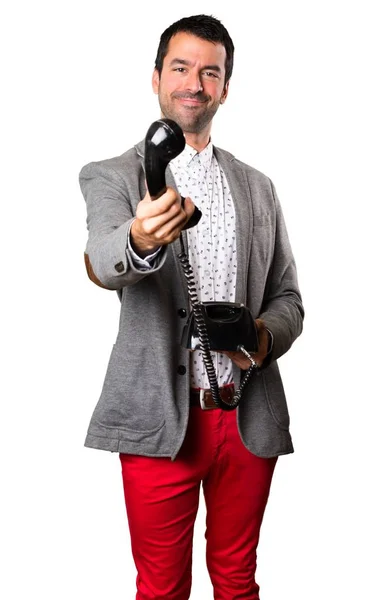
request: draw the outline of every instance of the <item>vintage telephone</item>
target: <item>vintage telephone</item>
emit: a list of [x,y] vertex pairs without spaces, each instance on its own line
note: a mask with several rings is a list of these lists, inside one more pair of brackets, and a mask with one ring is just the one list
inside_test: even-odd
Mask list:
[[[210,385],[213,399],[216,405],[225,410],[233,410],[238,406],[245,388],[257,366],[249,353],[258,351],[258,339],[256,326],[248,308],[241,304],[226,302],[202,302],[198,300],[192,269],[185,251],[182,233],[180,236],[181,252],[178,256],[186,278],[192,311],[184,328],[182,339],[182,346],[192,350],[197,349],[201,350]],[[170,161],[181,153],[185,146],[185,137],[179,125],[172,120],[164,118],[152,123],[147,132],[145,142],[145,169],[147,185],[150,196],[154,200],[160,197],[166,190],[165,170]],[[227,403],[222,400],[219,393],[217,379],[210,351],[241,351],[250,359],[251,365],[245,373],[242,382],[231,403]],[[202,215],[201,211],[196,207],[194,212],[184,229],[197,225]]]

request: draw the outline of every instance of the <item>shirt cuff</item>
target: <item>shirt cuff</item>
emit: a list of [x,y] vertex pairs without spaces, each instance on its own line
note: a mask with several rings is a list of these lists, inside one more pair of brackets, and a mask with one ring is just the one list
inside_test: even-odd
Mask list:
[[147,271],[152,269],[156,267],[158,261],[156,259],[162,249],[161,246],[153,253],[143,258],[137,255],[135,251],[133,250],[130,237],[130,233],[132,224],[132,221],[128,230],[127,241],[127,250],[131,256],[132,262],[135,268],[142,271]]

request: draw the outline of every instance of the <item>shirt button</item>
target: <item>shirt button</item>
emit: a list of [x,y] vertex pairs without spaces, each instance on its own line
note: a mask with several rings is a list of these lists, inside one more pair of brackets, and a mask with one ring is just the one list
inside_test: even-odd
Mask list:
[[205,271],[205,276],[208,277],[210,276],[210,271],[208,270]]
[[179,365],[177,369],[177,373],[180,375],[184,375],[186,372],[186,367],[183,365]]
[[178,310],[178,316],[182,318],[185,318],[187,314],[186,310],[183,308],[182,308]]

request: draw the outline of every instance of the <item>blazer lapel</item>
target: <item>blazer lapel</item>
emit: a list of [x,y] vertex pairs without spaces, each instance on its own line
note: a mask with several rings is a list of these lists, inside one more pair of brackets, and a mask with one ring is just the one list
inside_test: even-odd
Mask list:
[[234,204],[236,213],[236,228],[237,262],[236,302],[247,304],[247,282],[248,264],[252,242],[253,224],[253,216],[250,190],[245,171],[238,163],[233,155],[227,152],[215,147],[214,151],[218,161],[227,179]]

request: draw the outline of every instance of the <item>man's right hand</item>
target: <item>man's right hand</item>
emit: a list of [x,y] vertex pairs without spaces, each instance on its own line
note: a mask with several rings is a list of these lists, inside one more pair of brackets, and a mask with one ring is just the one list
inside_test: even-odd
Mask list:
[[181,196],[172,188],[168,187],[166,192],[162,196],[153,202],[147,190],[146,196],[137,204],[136,217],[132,224],[130,232],[130,239],[134,250],[139,256],[143,257],[153,253],[158,247],[169,244],[178,238],[182,229],[194,212],[195,206],[190,198],[186,198],[183,207],[181,205]]

